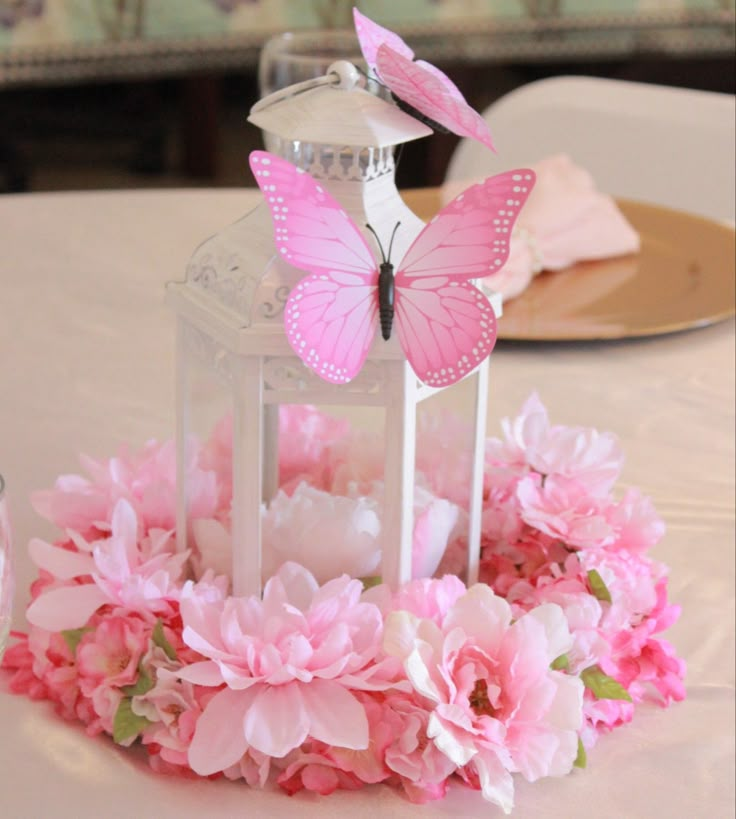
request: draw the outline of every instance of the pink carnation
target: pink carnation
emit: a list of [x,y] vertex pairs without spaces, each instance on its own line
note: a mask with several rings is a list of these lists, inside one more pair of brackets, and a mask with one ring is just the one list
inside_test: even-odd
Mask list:
[[231,767],[251,748],[274,757],[281,757],[300,745],[308,736],[331,745],[361,750],[368,745],[368,725],[364,709],[350,690],[388,685],[376,679],[373,662],[380,647],[383,626],[379,609],[361,600],[362,583],[344,576],[319,587],[311,574],[296,564],[286,563],[266,585],[263,597],[218,599],[212,594],[202,595],[192,583],[186,585],[181,603],[185,642],[209,660],[183,667],[178,676],[198,685],[226,686],[211,699],[199,719],[189,752],[190,766],[203,776]]

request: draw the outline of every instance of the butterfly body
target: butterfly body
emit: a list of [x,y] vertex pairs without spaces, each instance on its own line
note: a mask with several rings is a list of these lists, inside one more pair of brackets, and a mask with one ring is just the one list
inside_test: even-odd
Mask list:
[[385,261],[380,264],[379,271],[378,286],[379,320],[383,339],[387,341],[390,340],[394,316],[395,294],[395,289],[394,266],[390,261]]
[[335,384],[346,384],[359,373],[369,353],[379,325],[383,339],[389,340],[396,329],[401,350],[419,379],[432,387],[445,387],[462,379],[489,355],[496,341],[496,318],[487,296],[471,282],[501,269],[508,256],[510,235],[516,218],[533,185],[534,173],[526,169],[508,172],[472,186],[443,208],[413,239],[400,262],[391,261],[391,248],[379,263],[363,234],[339,203],[314,179],[281,157],[254,150],[249,162],[272,215],[277,252],[285,262],[308,273],[291,290],[284,313],[285,334],[294,352],[321,378]]

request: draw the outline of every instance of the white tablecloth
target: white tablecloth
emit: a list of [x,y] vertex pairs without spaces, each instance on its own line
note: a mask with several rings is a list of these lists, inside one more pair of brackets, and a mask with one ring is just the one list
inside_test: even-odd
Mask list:
[[[516,817],[732,818],[734,802],[734,325],[731,321],[706,329],[643,340],[587,344],[499,345],[492,359],[489,431],[496,434],[500,417],[515,413],[532,389],[538,390],[555,423],[595,426],[617,433],[628,456],[623,480],[651,495],[669,530],[653,555],[671,565],[670,597],[684,607],[681,620],[668,634],[688,664],[688,699],[668,710],[640,707],[633,723],[602,739],[589,756],[587,770],[532,785],[517,781]],[[231,190],[28,195],[0,197],[0,466],[8,485],[16,535],[18,588],[15,623],[20,624],[33,571],[23,551],[30,535],[53,536],[50,526],[36,518],[27,499],[31,490],[50,486],[58,473],[76,471],[78,452],[109,457],[123,441],[138,445],[150,437],[167,438],[173,435],[173,320],[164,304],[164,282],[180,277],[197,242],[244,214],[255,201],[254,191]],[[144,762],[105,739],[89,740],[78,727],[58,720],[47,705],[0,693],[0,814],[8,819],[51,817],[232,817],[236,816],[367,817],[501,816],[475,793],[457,787],[446,800],[417,808],[385,786],[323,798],[251,791],[235,783],[172,781],[150,772]]]

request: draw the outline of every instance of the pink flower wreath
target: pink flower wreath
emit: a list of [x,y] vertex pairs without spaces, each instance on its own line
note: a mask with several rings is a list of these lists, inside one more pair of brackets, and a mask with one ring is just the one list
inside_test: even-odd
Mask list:
[[125,452],[107,462],[82,461],[90,477],[61,476],[53,489],[33,496],[36,509],[65,532],[54,545],[34,538],[28,548],[40,571],[31,591],[28,634],[17,633],[4,659],[12,691],[52,701],[63,718],[83,721],[89,734],[107,733],[120,745],[143,744],[156,771],[187,776],[226,776],[258,787],[275,780],[290,795],[303,789],[324,793],[382,782],[401,788],[414,803],[441,798],[452,778],[463,781],[508,813],[513,805],[513,773],[532,781],[580,767],[598,735],[632,719],[635,706],[649,699],[665,706],[684,697],[684,664],[659,634],[676,620],[680,609],[667,601],[666,568],[645,555],[665,531],[650,502],[632,490],[615,500],[612,491],[623,461],[614,437],[591,430],[552,426],[537,395],[530,396],[517,418],[503,422],[504,440],[490,439],[486,447],[481,582],[467,589],[457,576],[463,569],[465,511],[455,475],[468,473],[447,429],[421,426],[419,437],[444,443],[420,449],[413,555],[414,580],[394,593],[373,578],[380,563],[381,468],[375,440],[309,407],[281,408],[280,492],[263,514],[266,582],[262,598],[229,597],[227,576],[231,495],[231,424],[225,418],[202,446],[191,446],[189,469],[193,487],[190,552],[176,554],[174,532],[175,470],[173,445],[150,442],[138,453]]

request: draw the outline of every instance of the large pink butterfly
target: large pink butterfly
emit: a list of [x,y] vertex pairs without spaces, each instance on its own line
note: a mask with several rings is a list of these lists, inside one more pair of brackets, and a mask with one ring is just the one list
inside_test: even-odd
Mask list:
[[412,49],[396,34],[374,22],[354,8],[353,12],[356,31],[364,58],[369,66],[389,89],[402,107],[409,113],[419,114],[419,118],[428,120],[428,124],[461,136],[473,138],[495,150],[487,123],[466,101],[458,88],[442,71],[431,64],[421,60],[415,61]]
[[362,368],[380,320],[383,338],[388,339],[395,323],[401,347],[419,380],[434,387],[446,386],[460,380],[489,355],[496,341],[496,318],[488,299],[469,281],[499,271],[508,257],[511,229],[534,183],[532,170],[516,170],[492,177],[467,189],[445,207],[424,227],[407,251],[394,276],[391,263],[377,264],[362,232],[334,198],[309,175],[282,158],[259,150],[250,154],[250,167],[271,211],[276,248],[285,261],[310,273],[291,290],[285,310],[285,333],[297,356],[323,379],[338,384],[349,382]]

